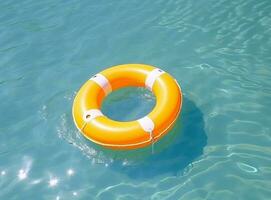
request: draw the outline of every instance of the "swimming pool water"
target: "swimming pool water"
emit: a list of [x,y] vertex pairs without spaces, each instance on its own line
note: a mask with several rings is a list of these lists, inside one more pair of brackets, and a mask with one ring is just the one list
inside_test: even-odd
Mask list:
[[[0,199],[6,200],[29,199],[97,199],[101,200],[118,199],[179,199],[183,200],[202,199],[224,200],[231,199],[270,199],[271,195],[271,45],[271,0],[238,0],[234,1],[218,0],[180,0],[114,1],[110,0],[94,1],[56,1],[10,0],[0,2],[0,179]],[[155,145],[153,155],[150,147],[136,151],[116,152],[101,148],[84,139],[76,129],[72,119],[71,106],[76,92],[89,77],[110,66],[126,63],[143,63],[157,66],[170,73],[177,79],[183,89],[184,101],[181,116],[173,130],[168,135]],[[126,89],[113,94],[105,101],[103,111],[115,119],[133,119],[147,113],[155,103],[154,97],[144,89]]]

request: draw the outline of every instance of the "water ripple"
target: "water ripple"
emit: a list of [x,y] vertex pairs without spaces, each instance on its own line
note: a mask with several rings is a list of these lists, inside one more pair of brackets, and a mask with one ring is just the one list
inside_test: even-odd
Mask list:
[[[0,1],[0,88],[1,111],[0,140],[0,199],[180,199],[270,199],[271,155],[270,147],[271,141],[270,127],[271,97],[271,17],[270,13],[271,5],[270,0],[204,1],[172,0],[124,1],[55,1]],[[74,126],[71,114],[72,101],[78,88],[89,76],[115,64],[132,63],[147,63],[160,66],[172,74],[181,84],[185,98],[181,117],[172,133],[177,133],[175,138],[166,138],[161,148],[155,143],[156,152],[152,155],[148,149],[134,153],[108,151],[98,147],[84,139]],[[156,101],[153,96],[138,89],[137,101],[149,103]],[[119,102],[125,97],[134,99],[130,92],[117,95],[109,101],[109,106]],[[130,110],[134,116],[143,113],[138,109]],[[116,117],[121,117],[114,111]]]

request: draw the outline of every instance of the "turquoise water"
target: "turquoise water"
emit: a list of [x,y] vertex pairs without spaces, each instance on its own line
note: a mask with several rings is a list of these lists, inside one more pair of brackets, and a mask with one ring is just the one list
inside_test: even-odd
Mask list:
[[[238,0],[234,1],[218,0],[180,0],[114,1],[110,0],[94,1],[57,1],[53,0],[41,1],[0,1],[0,185],[0,199],[6,200],[23,199],[97,199],[101,200],[120,199],[179,199],[183,200],[202,199],[224,200],[231,199],[270,199],[271,195],[271,51],[271,0]],[[160,67],[175,76],[182,88],[184,95],[183,109],[175,127],[164,139],[154,145],[154,155],[150,148],[129,152],[113,152],[97,146],[86,140],[78,133],[72,119],[71,108],[74,96],[82,84],[91,76],[107,67],[125,63],[144,63]],[[133,119],[149,112],[155,103],[154,97],[145,90],[128,88],[109,95],[103,106],[103,111],[114,119]]]

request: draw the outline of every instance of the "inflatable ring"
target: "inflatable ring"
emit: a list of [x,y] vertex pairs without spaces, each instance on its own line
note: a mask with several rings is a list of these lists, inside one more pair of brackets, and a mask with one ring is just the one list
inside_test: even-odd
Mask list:
[[[88,139],[97,144],[113,149],[134,149],[147,146],[158,140],[171,129],[180,112],[182,104],[182,95],[181,90],[176,80],[166,72],[152,66],[140,64],[126,64],[124,65],[120,65],[109,68],[90,78],[79,90],[74,100],[73,107],[73,115],[74,121],[79,131]],[[140,119],[132,121],[116,121],[104,116],[100,110],[102,102],[105,96],[109,94],[110,92],[126,86],[145,87],[152,91],[156,98],[156,103],[152,111],[146,116]]]

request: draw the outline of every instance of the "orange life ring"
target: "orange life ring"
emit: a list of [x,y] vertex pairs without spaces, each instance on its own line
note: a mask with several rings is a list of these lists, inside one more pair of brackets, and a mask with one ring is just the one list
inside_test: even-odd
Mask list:
[[[103,146],[114,149],[134,149],[146,146],[156,141],[168,132],[176,120],[180,112],[182,104],[182,95],[181,90],[176,80],[167,73],[159,69],[149,65],[137,64],[126,64],[124,65],[120,65],[109,68],[90,78],[79,90],[74,100],[73,107],[73,118],[76,125],[80,132],[88,139]],[[109,94],[110,92],[126,86],[146,87],[152,91],[156,98],[156,104],[152,111],[146,116],[140,119],[132,121],[116,121],[104,116],[100,110],[102,102],[105,96]]]

